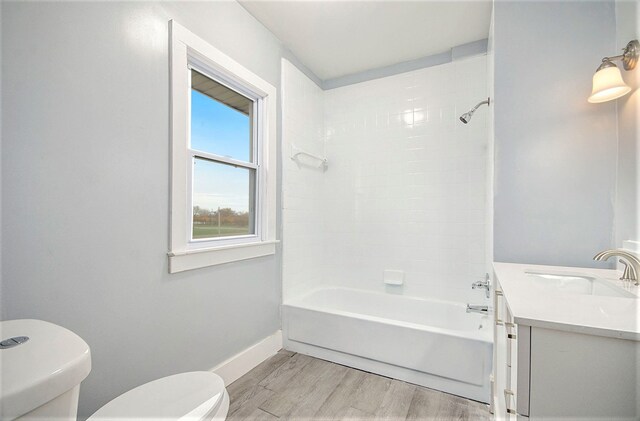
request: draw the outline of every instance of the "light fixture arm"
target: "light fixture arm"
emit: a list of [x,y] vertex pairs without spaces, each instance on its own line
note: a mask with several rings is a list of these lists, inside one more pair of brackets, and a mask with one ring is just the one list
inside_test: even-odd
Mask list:
[[640,44],[638,40],[631,40],[623,50],[623,54],[609,57],[605,57],[602,59],[602,63],[598,69],[606,67],[610,67],[609,63],[611,63],[611,61],[620,59],[622,61],[624,69],[628,71],[632,70],[636,67],[640,54]]

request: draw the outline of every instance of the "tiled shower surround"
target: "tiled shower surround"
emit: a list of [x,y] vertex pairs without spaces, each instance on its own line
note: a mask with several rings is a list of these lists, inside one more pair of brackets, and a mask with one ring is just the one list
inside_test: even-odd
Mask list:
[[300,165],[290,159],[295,149],[324,156],[325,152],[323,117],[323,91],[287,60],[282,60],[282,76],[283,154],[282,158],[283,168],[283,300],[291,298],[320,285],[323,280],[321,269],[325,238],[323,230],[323,215],[325,203],[324,192],[325,172],[311,160],[306,160]]
[[[486,246],[487,242],[487,106],[481,107],[466,126],[458,120],[459,116],[487,97],[486,56],[478,56],[446,64],[330,90],[322,91],[291,64],[283,61],[283,166],[284,211],[283,215],[284,301],[319,285],[331,285],[450,300],[482,302],[483,293],[469,289],[472,282],[483,278],[487,268]],[[327,171],[297,165],[291,160],[292,147],[328,157]],[[385,286],[382,275],[385,269],[405,271],[404,286]]]

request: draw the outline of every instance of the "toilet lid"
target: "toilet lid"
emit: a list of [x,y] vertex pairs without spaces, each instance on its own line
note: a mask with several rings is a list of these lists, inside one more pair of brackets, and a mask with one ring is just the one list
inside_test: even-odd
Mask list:
[[215,412],[223,399],[225,388],[223,380],[217,375],[211,372],[202,371],[183,373],[166,377],[144,384],[129,391],[109,402],[90,417],[88,421],[115,421],[148,419],[159,420],[201,421]]

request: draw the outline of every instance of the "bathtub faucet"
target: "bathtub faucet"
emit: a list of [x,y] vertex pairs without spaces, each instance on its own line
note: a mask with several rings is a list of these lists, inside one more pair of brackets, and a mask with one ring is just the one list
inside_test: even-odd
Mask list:
[[489,276],[490,275],[486,274],[486,279],[483,281],[477,281],[473,283],[472,284],[472,289],[485,289],[486,297],[489,298],[490,296],[490,281]]
[[473,305],[467,304],[466,311],[467,313],[474,312],[474,313],[487,314],[488,312],[488,306],[486,305]]

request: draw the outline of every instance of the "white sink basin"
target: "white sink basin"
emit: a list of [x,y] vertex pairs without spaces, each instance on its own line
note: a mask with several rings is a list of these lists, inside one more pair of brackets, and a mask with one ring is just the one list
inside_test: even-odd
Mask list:
[[591,277],[576,275],[535,272],[525,271],[527,278],[531,280],[535,286],[567,294],[603,296],[632,298],[636,298],[635,295],[604,280]]

